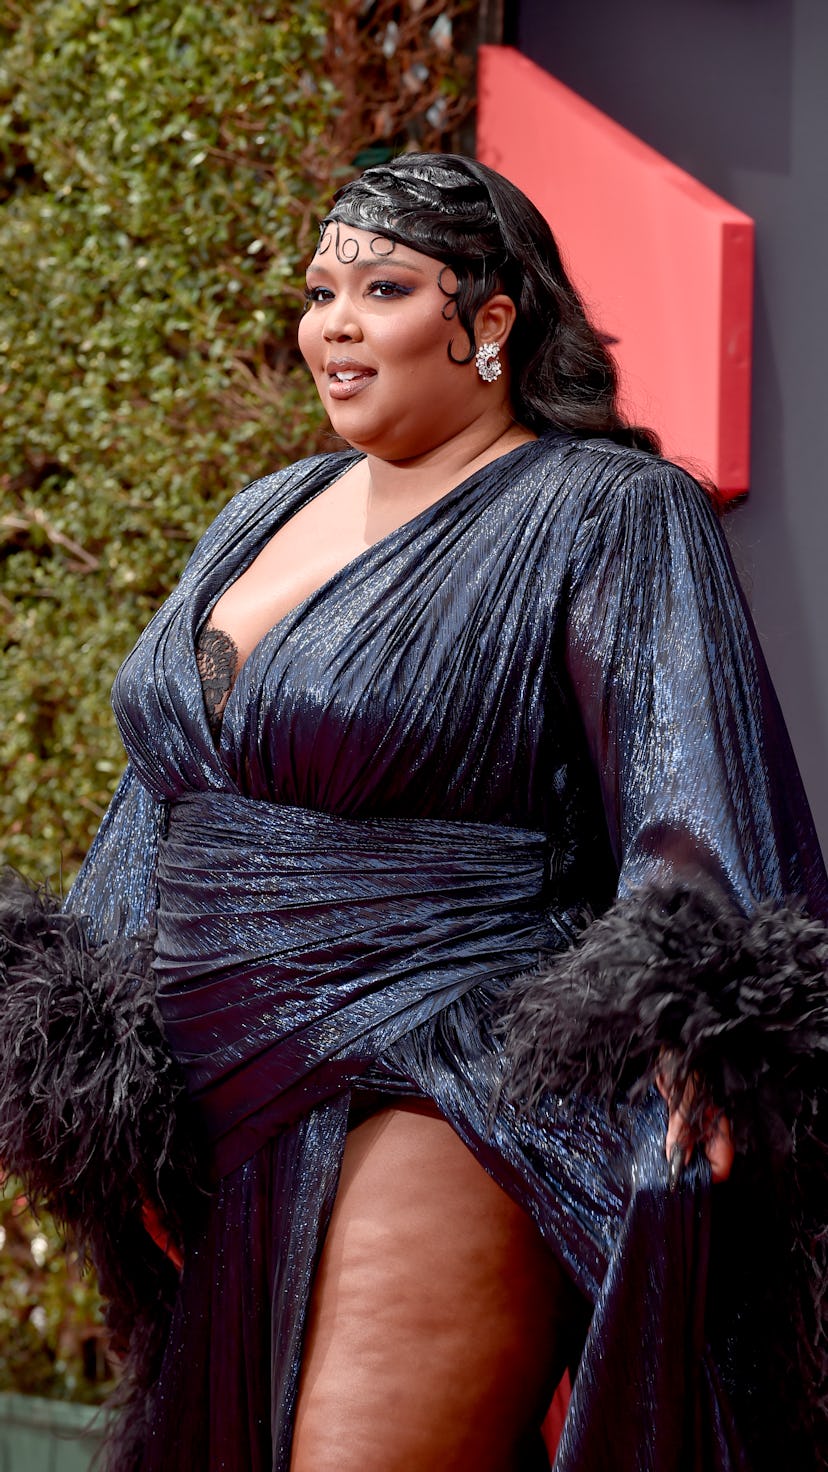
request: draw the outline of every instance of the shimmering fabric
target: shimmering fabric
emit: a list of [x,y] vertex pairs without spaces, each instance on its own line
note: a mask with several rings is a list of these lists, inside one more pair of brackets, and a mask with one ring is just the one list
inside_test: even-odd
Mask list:
[[532,1121],[491,1102],[502,1068],[489,1023],[497,994],[540,948],[567,944],[578,908],[597,910],[644,882],[703,875],[748,910],[760,899],[804,895],[817,915],[828,912],[825,875],[786,735],[717,525],[700,489],[674,468],[634,451],[552,435],[503,456],[348,564],[262,638],[238,674],[214,743],[199,682],[195,643],[218,598],[286,519],[352,463],[352,455],[318,457],[251,485],[230,503],[197,547],[179,587],[146,630],[117,678],[113,700],[131,766],[71,896],[103,935],[156,918],[159,998],[171,1040],[209,1127],[220,1184],[188,1261],[157,1400],[147,1468],[287,1468],[305,1309],[318,1245],[334,1195],[351,1082],[429,1095],[492,1175],[524,1205],[595,1309],[555,1472],[665,1472],[787,1465],[783,1386],[770,1425],[757,1423],[749,1306],[740,1274],[717,1274],[715,1304],[707,1298],[711,1206],[705,1164],[694,1166],[678,1193],[666,1191],[663,1106],[656,1095],[615,1125],[587,1101],[553,1101]]
[[189,1087],[205,1118],[220,1175],[241,1164],[277,1127],[355,1080],[404,1032],[487,977],[530,968],[541,952],[558,948],[566,936],[547,884],[551,850],[543,834],[495,825],[415,820],[345,820],[317,812],[223,794],[202,793],[185,796],[175,804],[159,852],[158,883],[164,901],[158,913],[155,965],[160,1005],[171,1047],[184,1064]]

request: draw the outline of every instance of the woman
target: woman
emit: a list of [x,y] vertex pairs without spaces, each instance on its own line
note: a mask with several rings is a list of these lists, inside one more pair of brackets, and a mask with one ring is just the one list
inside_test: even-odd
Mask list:
[[[219,516],[117,677],[112,699],[131,763],[60,921],[33,913],[46,957],[81,952],[55,1011],[19,1039],[40,994],[15,930],[8,968],[19,997],[8,1053],[22,1092],[55,1067],[53,1041],[77,1036],[75,995],[85,986],[106,1011],[107,1069],[88,1069],[89,1043],[66,1046],[56,1124],[20,1101],[10,1110],[36,1183],[88,1232],[131,1350],[136,1395],[112,1464],[153,1469],[283,1468],[285,1472],[501,1472],[546,1466],[539,1422],[566,1365],[575,1381],[555,1472],[819,1465],[820,1281],[792,1286],[775,1263],[818,1242],[806,1177],[818,1088],[812,1076],[825,1039],[826,878],[781,718],[708,499],[618,414],[613,367],[565,273],[546,222],[509,182],[471,159],[408,155],[339,190],[310,266],[300,345],[345,453],[315,457],[247,486]],[[206,1150],[212,1187],[206,1199],[175,1174],[188,1119],[170,1110],[169,1060],[153,1027],[153,990]],[[174,1232],[183,1276],[139,1237],[140,1189],[146,1221]],[[60,1160],[69,1098],[77,1137],[108,1125],[106,1147]],[[123,941],[153,925],[152,982]],[[776,1343],[788,1372],[780,1383],[757,1336]],[[795,1213],[771,1194],[777,1181],[799,1193]]]

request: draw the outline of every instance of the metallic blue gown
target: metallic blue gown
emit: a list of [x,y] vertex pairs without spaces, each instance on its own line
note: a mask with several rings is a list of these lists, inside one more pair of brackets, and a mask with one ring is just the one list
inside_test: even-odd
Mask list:
[[649,889],[698,881],[743,915],[800,896],[816,917],[828,912],[825,874],[785,730],[718,524],[702,490],[676,466],[614,444],[551,434],[502,456],[354,559],[268,632],[239,671],[216,744],[210,732],[194,649],[214,604],[284,522],[353,463],[352,453],[317,456],[248,485],[220,514],[119,673],[112,698],[130,765],[69,899],[98,942],[154,926],[154,976],[166,1034],[208,1138],[214,1189],[190,1239],[161,1372],[151,1398],[144,1469],[287,1471],[308,1290],[336,1188],[353,1087],[430,1097],[490,1174],[525,1207],[593,1309],[554,1472],[720,1472],[803,1463],[788,1384],[774,1382],[771,1416],[761,1345],[777,1328],[752,1310],[753,1286],[769,1272],[753,1184],[710,1188],[705,1161],[694,1161],[675,1192],[667,1189],[664,1106],[654,1090],[615,1114],[588,1097],[551,1096],[529,1111],[503,1087],[509,1053],[493,1023],[513,976],[533,969],[542,953],[567,953],[587,917]]

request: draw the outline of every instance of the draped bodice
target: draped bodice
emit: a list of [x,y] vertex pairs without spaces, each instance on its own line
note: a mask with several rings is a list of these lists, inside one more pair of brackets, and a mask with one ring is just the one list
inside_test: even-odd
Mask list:
[[615,890],[699,870],[744,903],[804,890],[824,906],[824,874],[801,818],[805,811],[794,764],[768,759],[769,748],[786,740],[718,529],[697,485],[650,458],[552,436],[509,452],[352,560],[264,635],[237,673],[214,739],[195,658],[198,637],[218,599],[284,521],[353,463],[350,455],[318,457],[255,484],[231,501],[198,546],[176,591],[145,632],[115,681],[114,705],[134,771],[171,815],[157,864],[158,994],[164,1022],[215,1138],[229,1130],[235,1159],[259,1128],[250,1118],[263,1100],[267,1124],[358,1076],[394,1036],[482,979],[519,970],[571,932],[571,914],[604,908]]
[[352,463],[347,454],[308,462],[285,475],[270,477],[236,498],[201,544],[176,593],[146,631],[116,679],[113,702],[127,749],[142,782],[160,798],[174,800],[186,791],[223,791],[350,816],[404,816],[514,823],[592,839],[593,862],[600,828],[599,797],[581,741],[575,741],[556,637],[567,556],[577,526],[576,503],[550,471],[557,442],[553,441],[522,446],[467,481],[353,560],[267,633],[242,666],[227,700],[217,741],[211,736],[195,659],[196,641],[221,593],[251,562],[280,524]]
[[553,837],[561,896],[605,906],[613,892],[674,871],[701,870],[745,904],[804,890],[825,906],[823,867],[813,863],[810,819],[778,710],[719,528],[700,488],[675,468],[637,452],[553,434],[511,450],[356,557],[268,631],[244,663],[228,697],[217,744],[211,734],[196,659],[197,637],[218,599],[282,524],[354,462],[351,454],[315,457],[250,485],[228,504],[198,545],[175,592],[146,629],[116,678],[112,701],[131,764],[142,786],[158,799],[174,802],[189,792],[221,792],[353,818],[420,818],[515,825]]

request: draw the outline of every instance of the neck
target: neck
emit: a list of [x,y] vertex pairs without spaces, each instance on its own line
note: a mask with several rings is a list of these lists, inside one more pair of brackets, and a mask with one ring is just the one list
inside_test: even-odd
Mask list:
[[521,444],[536,439],[535,435],[505,413],[493,420],[474,422],[449,440],[409,460],[387,461],[367,453],[366,462],[368,477],[368,507],[379,515],[393,507],[396,515],[403,509],[414,511],[425,508],[483,466]]

